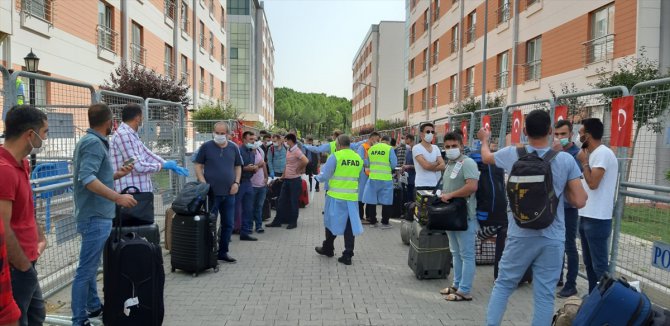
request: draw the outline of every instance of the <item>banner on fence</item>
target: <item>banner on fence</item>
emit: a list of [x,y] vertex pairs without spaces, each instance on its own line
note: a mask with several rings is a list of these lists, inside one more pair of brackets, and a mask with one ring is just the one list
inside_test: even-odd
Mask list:
[[519,110],[515,110],[512,115],[512,121],[511,140],[510,140],[512,144],[515,144],[520,143],[521,139],[521,133],[523,121],[523,116],[521,111]]
[[555,109],[554,123],[562,120],[566,120],[568,116],[568,107],[566,106],[556,106]]
[[468,145],[468,125],[469,121],[467,120],[463,120],[462,122],[461,120],[460,128],[463,134],[463,141],[464,145]]
[[482,127],[490,131],[491,129],[491,117],[488,115],[484,115],[482,118]]
[[446,122],[444,125],[445,132],[450,132],[450,126],[449,122]]
[[614,147],[631,147],[631,139],[634,109],[634,96],[626,96],[624,97],[616,98],[612,100],[611,120],[612,122],[610,145]]

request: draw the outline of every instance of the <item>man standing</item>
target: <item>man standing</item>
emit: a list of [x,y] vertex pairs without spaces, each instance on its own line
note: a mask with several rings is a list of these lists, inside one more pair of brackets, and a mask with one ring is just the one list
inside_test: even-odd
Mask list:
[[267,192],[268,176],[267,165],[264,160],[265,154],[263,150],[257,145],[253,147],[255,159],[255,165],[259,168],[254,174],[251,179],[253,190],[253,221],[255,224],[255,229],[256,233],[264,233],[262,222],[263,222],[263,210]]
[[359,216],[364,224],[369,224],[373,221],[376,221],[376,217],[377,213],[376,209],[376,205],[371,204],[365,205],[363,201],[363,196],[366,185],[367,184],[370,172],[369,159],[368,157],[370,148],[379,142],[380,138],[381,138],[379,132],[373,131],[369,136],[369,138],[359,147],[357,152],[362,160],[364,161],[364,173],[359,183]]
[[230,241],[232,234],[235,215],[235,196],[239,191],[242,168],[242,163],[239,149],[234,143],[228,140],[229,130],[226,122],[221,121],[214,124],[213,140],[205,143],[200,147],[195,163],[195,170],[198,181],[210,184],[210,212],[218,211],[221,219],[218,259],[230,263],[237,261],[228,255]]
[[[393,205],[393,169],[397,164],[397,158],[392,148],[389,144],[390,136],[383,136],[380,142],[369,148],[367,157],[364,161],[364,166],[369,166],[369,179],[365,185],[363,196],[363,202],[370,207],[375,207],[375,215],[368,215],[368,220],[370,223],[370,227],[374,228],[378,227],[376,215],[376,204],[387,205]],[[390,214],[382,214],[382,229],[388,229],[392,227],[389,223]]]
[[77,231],[81,236],[81,246],[78,265],[72,285],[72,316],[73,325],[90,325],[89,319],[100,315],[102,311],[102,305],[98,296],[96,277],[105,243],[110,234],[117,204],[122,207],[134,207],[138,202],[129,194],[119,194],[114,191],[114,181],[128,174],[133,168],[131,163],[114,172],[109,154],[109,144],[107,138],[111,133],[113,122],[112,112],[106,104],[94,104],[88,108],[88,118],[90,127],[85,135],[80,139],[75,148],[73,160],[73,172],[75,215],[77,223]]
[[328,184],[324,214],[325,238],[321,247],[314,248],[318,254],[330,257],[334,257],[334,241],[337,235],[344,235],[345,249],[338,261],[346,265],[351,265],[354,252],[355,236],[362,234],[363,230],[357,208],[359,181],[362,177],[363,160],[350,147],[350,138],[345,135],[340,135],[337,139],[336,151],[329,157],[317,179]]
[[271,178],[281,177],[285,171],[286,163],[287,149],[282,136],[283,135],[275,134],[272,137],[273,141],[272,145],[268,149],[267,157],[269,172]]
[[443,289],[440,293],[448,296],[444,298],[448,301],[472,301],[471,291],[475,273],[475,239],[478,226],[476,215],[477,202],[475,195],[478,187],[479,173],[478,167],[474,160],[463,154],[463,139],[461,135],[453,132],[445,134],[444,141],[444,147],[448,161],[443,177],[444,182],[440,199],[445,203],[455,198],[465,198],[467,202],[467,216],[468,226],[466,231],[447,231],[449,243],[449,248],[452,254],[454,274],[453,286]]
[[616,156],[608,147],[602,144],[602,138],[604,131],[603,123],[599,119],[592,118],[583,120],[579,132],[582,149],[576,157],[582,165],[584,178],[582,182],[589,199],[584,207],[579,209],[580,223],[579,230],[582,247],[583,258],[586,269],[589,285],[589,293],[596,287],[598,281],[604,273],[608,271],[608,241],[612,231],[612,217],[618,172],[618,165]]
[[131,173],[127,176],[114,181],[115,191],[120,192],[126,188],[132,186],[137,187],[140,192],[153,192],[153,186],[150,178],[151,174],[159,172],[162,169],[172,170],[182,176],[188,176],[188,170],[182,167],[179,167],[175,161],[166,161],[148,149],[140,139],[138,131],[143,124],[142,108],[136,104],[127,104],[122,111],[122,123],[112,137],[110,147],[110,155],[112,159],[113,168],[117,170],[121,169],[127,160],[134,158],[134,167]]
[[302,180],[301,176],[304,172],[308,159],[297,146],[297,140],[295,134],[288,134],[286,137],[286,143],[289,148],[286,157],[286,168],[282,176],[283,182],[277,210],[278,210],[275,220],[271,223],[266,225],[266,227],[280,227],[282,223],[288,223],[287,229],[295,229],[297,226],[297,222],[299,214],[299,209],[298,202],[300,194],[302,190]]
[[[560,272],[562,260],[556,258],[564,255],[565,230],[563,209],[558,209],[553,221],[548,227],[541,229],[521,228],[516,222],[512,214],[508,214],[508,231],[505,249],[499,264],[499,270],[489,302],[487,316],[487,325],[500,325],[510,296],[514,292],[527,269],[532,266],[533,271],[534,313],[531,325],[550,325],[554,311],[554,291]],[[573,158],[565,152],[558,152],[550,162],[554,193],[558,202],[558,207],[563,207],[565,199],[576,207],[584,207],[587,196],[580,182],[581,173]],[[551,132],[551,118],[545,110],[535,110],[528,114],[525,120],[524,133],[528,136],[529,145],[524,147],[527,153],[535,153],[542,158],[550,151],[548,138]],[[481,147],[482,163],[493,164],[505,170],[509,174],[519,157],[518,153],[522,149],[511,145],[492,154],[489,145],[490,130],[482,129],[478,133],[478,138],[482,143]],[[546,205],[551,205],[547,197]]]
[[[415,184],[417,190],[431,190],[436,188],[440,176],[446,165],[441,155],[440,150],[437,146],[432,144],[433,139],[435,135],[434,125],[431,123],[425,123],[420,126],[421,142],[412,148],[412,154],[414,161],[414,166],[416,171]],[[411,198],[415,198],[412,194]]]
[[46,240],[43,232],[36,223],[32,191],[29,179],[30,166],[26,156],[40,152],[46,145],[48,126],[46,114],[32,106],[18,105],[7,111],[5,122],[5,143],[0,148],[0,173],[3,185],[0,189],[0,215],[2,219],[7,256],[2,267],[0,302],[4,304],[0,309],[4,313],[2,317],[5,322],[14,322],[19,321],[18,325],[41,325],[45,319],[45,307],[35,267],[35,263],[46,247]]
[[[306,169],[306,173],[309,179],[309,189],[311,192],[313,188],[313,176],[318,175],[319,159],[319,153],[307,150],[307,154],[309,161]],[[313,146],[314,141],[312,136],[307,136],[305,150],[309,146]],[[319,192],[319,180],[314,180],[315,184],[315,192]]]
[[414,141],[415,139],[413,135],[407,134],[405,137],[405,143],[407,147],[405,158],[405,160],[402,167],[402,171],[408,173],[407,181],[407,185],[405,191],[405,198],[406,202],[410,202],[415,200],[414,195],[415,182],[416,172],[414,165],[413,152]]
[[254,133],[250,131],[244,131],[243,136],[244,147],[240,149],[240,153],[242,161],[242,172],[240,181],[239,190],[236,196],[236,215],[235,230],[241,226],[240,233],[240,241],[258,241],[255,237],[251,236],[253,224],[253,219],[254,211],[253,207],[254,197],[254,191],[251,179],[255,173],[262,168],[256,164],[255,137]]
[[[579,217],[579,213],[578,209],[566,202],[564,206],[565,224],[565,256],[567,256],[567,270],[565,282],[563,288],[558,292],[558,297],[566,298],[577,294],[576,281],[579,265],[579,257],[576,244],[576,237],[578,229]],[[578,146],[575,145],[573,141],[572,123],[566,120],[561,120],[556,123],[554,131],[554,144],[553,149],[557,151],[564,151],[573,156],[578,164],[576,157],[580,150]],[[561,274],[559,278],[559,287],[563,282],[563,269],[561,269]]]

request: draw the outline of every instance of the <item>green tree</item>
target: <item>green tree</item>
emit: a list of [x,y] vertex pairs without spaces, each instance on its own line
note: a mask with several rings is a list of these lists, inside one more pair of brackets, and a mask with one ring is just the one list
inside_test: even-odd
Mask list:
[[240,117],[237,111],[229,102],[224,103],[220,101],[200,105],[199,109],[192,113],[191,118],[194,122],[194,126],[199,133],[208,133],[212,131],[215,123],[224,120],[236,120]]
[[[470,97],[465,100],[458,105],[454,110],[454,114],[460,114],[465,113],[474,112],[481,109],[481,99],[475,99],[474,97]],[[487,96],[486,103],[486,108],[496,108],[505,106],[506,102],[505,97],[498,93],[496,93],[492,96]]]
[[334,96],[330,96],[322,93],[307,93],[299,92],[289,88],[280,87],[275,89],[275,127],[287,130],[293,128],[297,129],[301,135],[311,134],[315,137],[322,139],[331,134],[333,129],[340,129],[347,131],[351,122],[351,103],[348,99]]

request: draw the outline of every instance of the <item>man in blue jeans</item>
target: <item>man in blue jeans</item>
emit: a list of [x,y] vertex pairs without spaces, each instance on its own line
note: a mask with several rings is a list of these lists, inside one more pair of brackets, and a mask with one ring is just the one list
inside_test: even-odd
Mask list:
[[[252,176],[261,169],[256,163],[256,159],[255,142],[256,138],[252,131],[245,131],[243,134],[244,147],[240,149],[240,153],[243,165],[242,169],[240,189],[236,197],[236,216],[241,220],[240,241],[257,241],[257,238],[251,236],[253,224],[254,210],[253,204],[254,202],[254,189],[251,182]],[[236,220],[236,226],[238,225]]]
[[106,104],[94,104],[88,108],[88,116],[90,127],[85,135],[80,139],[75,148],[73,160],[73,169],[75,216],[77,223],[77,231],[81,236],[81,245],[79,261],[72,285],[72,300],[71,304],[73,325],[90,325],[89,319],[100,315],[102,311],[102,305],[97,293],[97,283],[96,276],[105,242],[111,233],[112,221],[115,214],[115,205],[126,207],[134,207],[138,202],[129,194],[119,194],[114,191],[114,181],[130,173],[133,168],[133,164],[125,165],[116,172],[113,171],[109,153],[109,143],[107,139],[112,130],[112,113]]
[[200,147],[195,163],[195,170],[198,181],[210,184],[210,212],[218,211],[221,217],[218,259],[233,264],[237,261],[228,255],[229,245],[233,230],[235,211],[235,197],[239,190],[242,170],[242,163],[239,149],[234,143],[228,140],[229,130],[226,122],[217,122],[214,127],[213,134],[213,140],[205,143]]
[[254,174],[251,179],[253,190],[253,221],[255,225],[255,233],[264,233],[263,224],[263,211],[268,188],[267,186],[268,182],[268,176],[267,165],[264,160],[264,152],[259,146],[255,146],[253,151],[255,154],[255,165],[259,168]]
[[[499,272],[489,302],[487,316],[487,325],[501,325],[508,299],[517,288],[519,283],[527,269],[532,266],[533,273],[534,313],[531,325],[551,325],[554,308],[554,291],[560,272],[562,260],[556,258],[564,255],[565,229],[564,209],[558,209],[554,221],[544,229],[537,229],[522,228],[517,225],[513,216],[508,214],[508,236],[504,252],[499,265]],[[581,173],[573,158],[567,153],[559,152],[551,162],[553,186],[558,202],[558,207],[563,207],[566,200],[577,208],[585,206],[587,196],[580,182]],[[549,150],[549,136],[551,132],[551,118],[545,110],[535,110],[528,114],[525,120],[524,133],[528,136],[529,144],[525,147],[529,153],[534,152],[543,157]],[[494,164],[510,173],[514,164],[518,159],[517,148],[511,145],[492,154],[489,145],[490,131],[482,128],[478,133],[478,138],[482,143],[481,152],[483,164]]]
[[589,198],[585,207],[579,209],[580,221],[579,229],[584,263],[589,284],[589,293],[596,287],[597,283],[604,273],[608,271],[608,244],[612,229],[612,217],[615,194],[617,186],[618,166],[617,159],[613,151],[602,143],[602,138],[604,131],[603,123],[598,119],[593,118],[583,120],[579,132],[582,148],[577,157],[582,166],[584,175],[583,184]]
[[270,224],[266,224],[266,227],[281,227],[282,224],[288,224],[287,229],[295,229],[297,226],[297,222],[299,214],[299,199],[302,189],[302,180],[301,175],[305,173],[305,168],[308,163],[308,159],[297,146],[297,137],[293,134],[288,134],[285,139],[288,146],[285,168],[282,178],[283,182],[279,199],[277,210],[277,214],[274,220]]
[[[565,256],[567,256],[567,271],[564,286],[563,283],[563,269],[561,269],[558,285],[564,287],[558,292],[558,297],[566,298],[577,294],[576,281],[579,265],[579,257],[576,244],[576,237],[578,228],[579,218],[578,209],[566,202],[564,208],[566,234],[565,243]],[[553,149],[557,151],[564,151],[574,157],[581,169],[576,157],[580,149],[573,141],[572,123],[566,120],[561,120],[556,123],[554,130],[554,144]]]

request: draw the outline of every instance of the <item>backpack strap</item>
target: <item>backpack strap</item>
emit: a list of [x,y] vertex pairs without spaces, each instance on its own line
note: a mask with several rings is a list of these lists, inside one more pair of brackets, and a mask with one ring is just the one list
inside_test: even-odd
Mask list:
[[519,159],[523,157],[528,154],[526,147],[522,144],[520,144],[516,146],[516,148],[518,156]]
[[553,160],[558,154],[559,152],[556,151],[552,149],[548,149],[550,150],[542,157],[543,159],[544,160],[549,162]]

